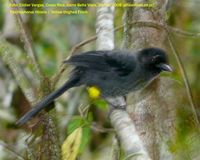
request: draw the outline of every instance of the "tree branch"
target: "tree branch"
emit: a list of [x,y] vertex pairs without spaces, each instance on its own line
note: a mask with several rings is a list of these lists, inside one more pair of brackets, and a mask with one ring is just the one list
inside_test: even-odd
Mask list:
[[22,91],[26,97],[28,101],[32,104],[36,101],[36,98],[31,84],[28,79],[24,73],[23,69],[21,67],[14,57],[14,55],[18,55],[16,54],[20,52],[16,47],[14,47],[5,41],[5,40],[1,34],[0,35],[0,54],[4,63],[7,64],[13,73],[15,77],[18,84],[22,90]]
[[[19,25],[22,37],[21,37],[23,42],[24,42],[25,47],[24,45],[24,47],[27,52],[34,67],[34,70],[32,70],[36,73],[33,73],[37,76],[36,77],[40,79],[40,82],[42,82],[43,78],[43,74],[40,66],[37,59],[37,55],[32,43],[32,38],[25,25],[23,22],[22,18],[20,14],[15,14],[17,20]],[[10,0],[10,3],[12,3],[16,4],[16,1],[14,0]],[[19,10],[19,8],[17,7],[15,8]]]
[[[143,142],[141,141],[139,136],[135,128],[135,126],[133,122],[125,110],[115,109],[111,111],[110,117],[111,123],[115,129],[117,133],[117,135],[120,140],[120,144],[121,144],[123,149],[125,149],[126,156],[129,157],[129,160],[133,159],[134,160],[138,159],[139,160],[150,160],[149,156],[146,150],[143,145]],[[132,155],[131,156],[131,157],[128,156]]]
[[[142,142],[136,132],[133,122],[128,115],[126,111],[122,110],[120,110],[115,107],[110,106],[111,113],[109,115],[110,121],[111,119],[111,124],[115,130],[117,135],[118,135],[120,143],[122,143],[122,147],[125,152],[125,155],[135,154],[135,155],[132,159],[148,160],[150,159],[147,153],[142,144]],[[96,25],[97,29],[96,28],[97,36],[97,49],[100,50],[104,49],[105,50],[112,50],[114,47],[114,35],[113,22],[114,8],[110,7],[102,7],[97,9],[97,21]],[[124,98],[120,99],[122,98],[117,99],[116,97],[116,104],[120,106],[124,105]],[[104,0],[100,3],[114,3],[114,1],[112,0]],[[142,155],[138,155],[138,153],[140,154]]]

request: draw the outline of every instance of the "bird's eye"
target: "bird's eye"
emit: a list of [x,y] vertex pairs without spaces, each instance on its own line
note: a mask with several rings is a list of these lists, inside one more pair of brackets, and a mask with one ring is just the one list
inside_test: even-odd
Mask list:
[[156,58],[154,56],[151,60],[151,62],[156,62]]
[[157,56],[153,56],[151,60],[151,62],[156,62],[159,56],[160,55],[155,55]]

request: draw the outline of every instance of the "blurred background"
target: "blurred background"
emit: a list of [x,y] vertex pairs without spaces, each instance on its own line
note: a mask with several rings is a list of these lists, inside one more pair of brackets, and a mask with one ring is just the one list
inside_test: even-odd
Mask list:
[[[54,86],[47,88],[48,91],[58,87],[65,82],[70,72],[69,66],[57,82],[53,81],[60,71],[62,67],[62,63],[69,55],[73,46],[96,34],[95,33],[96,7],[80,7],[79,10],[87,10],[89,14],[77,14],[63,15],[49,14],[33,15],[23,14],[22,18],[32,38],[37,59],[41,67],[44,77],[45,84]],[[56,107],[57,129],[59,132],[59,139],[61,144],[72,131],[79,126],[84,126],[82,132],[84,138],[81,140],[80,159],[105,159],[112,143],[112,130],[107,117],[108,108],[105,102],[101,100],[94,101],[88,98],[87,91],[83,88],[73,89],[61,96],[55,103]],[[0,48],[1,53],[0,60],[0,159],[4,160],[17,159],[27,159],[28,155],[27,150],[29,144],[34,142],[27,142],[34,128],[30,129],[28,125],[20,128],[15,126],[16,120],[31,108],[28,101],[25,97],[16,80],[16,77],[4,61],[4,54]],[[200,103],[200,20],[200,0],[169,0],[168,9],[166,13],[167,23],[171,26],[196,34],[199,38],[190,37],[177,35],[173,37],[173,42],[183,62],[190,83],[198,115],[200,119],[199,109]],[[17,62],[17,67],[21,68],[30,83],[37,98],[42,97],[42,93],[38,93],[39,84],[38,79],[32,74],[33,66],[30,65],[26,55],[27,49],[24,45],[23,38],[15,16],[9,13],[9,1],[5,0],[0,0],[0,34],[5,41],[1,40],[10,48],[13,64]],[[177,122],[175,127],[177,131],[175,138],[175,143],[169,145],[171,151],[177,155],[178,159],[191,159],[197,155],[200,148],[200,141],[199,136],[196,131],[198,130],[191,119],[192,114],[187,95],[184,88],[181,95],[176,95],[182,97],[182,101],[179,104],[181,109],[177,111]],[[184,87],[183,79],[174,57],[170,49],[169,52],[170,59],[175,69],[172,75],[168,75],[178,83],[183,89]],[[123,24],[123,18],[124,8],[115,8],[115,28]],[[115,31],[115,44],[116,48],[120,49],[122,42],[123,30]],[[76,53],[79,53],[90,50],[95,50],[95,40],[77,50]],[[65,3],[69,1],[61,0],[29,0],[29,2],[38,3]],[[87,0],[71,0],[70,3],[94,3],[93,1]],[[30,8],[30,10],[44,10],[41,8]],[[92,103],[89,110],[87,106]],[[71,11],[78,8],[72,7]],[[21,0],[22,3],[27,1]]]

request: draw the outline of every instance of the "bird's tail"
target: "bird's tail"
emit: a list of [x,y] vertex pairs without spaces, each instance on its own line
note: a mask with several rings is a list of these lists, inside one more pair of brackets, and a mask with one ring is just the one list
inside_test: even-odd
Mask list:
[[43,109],[55,99],[59,97],[61,95],[67,90],[75,86],[77,86],[78,82],[79,82],[79,78],[75,77],[76,78],[73,78],[67,81],[62,87],[48,95],[28,112],[23,116],[15,123],[18,125],[22,125],[24,124],[32,118],[39,112]]

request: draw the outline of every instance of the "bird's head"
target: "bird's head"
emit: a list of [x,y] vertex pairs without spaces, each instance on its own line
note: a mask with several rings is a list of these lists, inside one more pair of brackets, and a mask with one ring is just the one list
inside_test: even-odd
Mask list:
[[156,73],[160,73],[162,71],[172,72],[172,68],[168,63],[168,58],[166,52],[164,50],[157,48],[146,48],[141,50],[138,55],[138,59],[141,65],[146,69],[152,72]]

